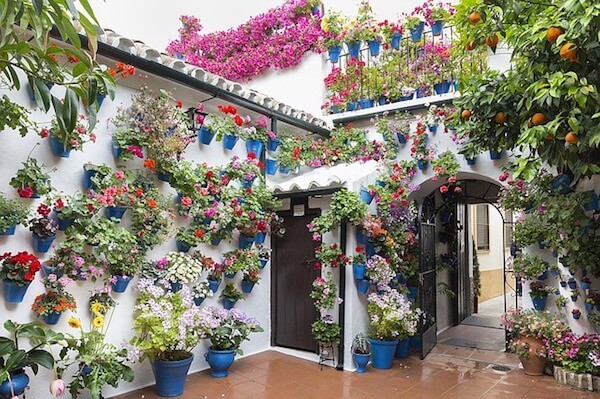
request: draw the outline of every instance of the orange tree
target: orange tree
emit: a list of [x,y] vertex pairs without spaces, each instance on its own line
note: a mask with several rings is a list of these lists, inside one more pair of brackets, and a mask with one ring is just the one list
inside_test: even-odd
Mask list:
[[[35,101],[45,112],[54,107],[58,123],[58,128],[66,132],[73,131],[77,122],[79,100],[88,105],[96,104],[97,93],[103,93],[114,99],[115,82],[105,66],[98,64],[95,59],[98,35],[102,32],[87,0],[79,0],[77,8],[72,0],[0,0],[0,85],[11,90],[17,90],[21,88],[23,81],[28,80]],[[12,101],[6,94],[0,97],[0,131],[7,127],[19,130],[23,136],[35,125],[28,119],[28,112],[26,108]],[[49,93],[53,84],[64,86],[66,90],[63,101]],[[81,27],[87,39],[89,51],[85,51],[78,32]],[[61,45],[51,38],[53,28],[67,45]],[[96,107],[92,105],[89,109],[91,126],[95,124]]]
[[600,173],[600,97],[598,93],[600,78],[600,1],[590,0],[460,0],[454,19],[458,34],[458,47],[466,54],[475,49],[488,47],[495,52],[499,42],[506,45],[512,53],[511,69],[501,72],[486,70],[462,78],[460,84],[461,97],[455,101],[461,115],[458,125],[459,134],[468,138],[468,144],[486,150],[510,149],[516,155],[512,167],[516,175],[532,180],[542,164],[556,167],[558,171],[571,174],[576,178]]

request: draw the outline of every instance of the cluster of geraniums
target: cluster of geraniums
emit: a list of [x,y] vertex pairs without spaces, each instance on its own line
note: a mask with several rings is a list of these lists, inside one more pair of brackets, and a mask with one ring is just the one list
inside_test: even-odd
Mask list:
[[328,246],[318,246],[315,250],[315,256],[317,260],[314,264],[314,269],[320,269],[323,267],[328,267],[332,268],[343,267],[349,262],[349,258],[346,256],[338,245],[334,243]]
[[239,81],[249,80],[264,73],[270,69],[284,69],[298,65],[307,51],[319,51],[318,47],[319,39],[323,33],[320,27],[320,18],[312,16],[310,5],[315,2],[311,0],[288,0],[283,4],[253,18],[238,27],[224,31],[202,34],[202,26],[198,18],[191,16],[181,16],[182,27],[179,31],[181,38],[170,43],[167,48],[168,52],[220,76]]
[[334,344],[340,341],[341,335],[341,329],[338,323],[335,323],[333,317],[326,312],[333,310],[337,304],[341,304],[342,300],[337,295],[337,288],[331,272],[328,272],[325,278],[319,277],[315,279],[312,285],[313,288],[310,294],[310,298],[313,299],[316,308],[320,315],[319,320],[315,321],[312,325],[311,331],[316,341],[322,344]]

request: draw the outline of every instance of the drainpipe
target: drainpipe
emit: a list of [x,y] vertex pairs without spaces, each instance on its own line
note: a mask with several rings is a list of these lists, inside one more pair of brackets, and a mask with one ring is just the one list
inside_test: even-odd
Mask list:
[[[346,267],[340,268],[339,283],[339,296],[343,302],[339,307],[338,314],[339,324],[341,328],[341,337],[340,344],[338,348],[338,363],[336,367],[337,370],[343,371],[344,367],[345,341],[345,309],[346,303],[345,299],[346,271]],[[344,255],[346,255],[347,231],[347,223],[344,222],[340,224],[340,247]]]

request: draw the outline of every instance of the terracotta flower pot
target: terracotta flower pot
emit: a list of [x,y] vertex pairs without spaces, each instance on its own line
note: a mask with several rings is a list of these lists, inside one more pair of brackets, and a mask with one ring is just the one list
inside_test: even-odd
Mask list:
[[524,369],[525,374],[535,376],[539,376],[543,375],[546,363],[546,358],[537,355],[538,351],[543,348],[543,344],[541,340],[533,337],[526,336],[522,336],[517,339],[517,344],[521,347],[528,344],[529,346],[529,355],[527,358],[519,357]]

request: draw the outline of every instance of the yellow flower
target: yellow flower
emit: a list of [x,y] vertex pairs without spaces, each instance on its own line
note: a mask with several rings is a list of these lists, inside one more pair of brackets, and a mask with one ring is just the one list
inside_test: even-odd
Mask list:
[[79,319],[75,317],[70,317],[68,321],[68,325],[73,328],[75,329],[79,329],[81,327],[81,323]]
[[102,316],[98,316],[93,319],[93,323],[94,327],[99,328],[100,328],[103,326],[104,322],[104,317]]
[[95,301],[91,306],[90,308],[91,310],[94,314],[99,315],[103,307],[99,302]]

